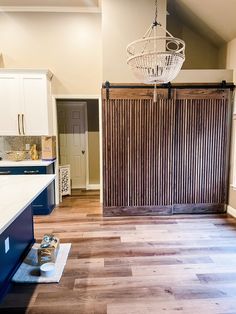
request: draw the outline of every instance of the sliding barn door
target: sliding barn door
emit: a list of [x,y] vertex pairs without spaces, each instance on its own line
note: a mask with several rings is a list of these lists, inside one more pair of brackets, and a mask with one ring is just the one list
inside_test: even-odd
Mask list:
[[213,212],[224,211],[224,206],[227,200],[228,178],[228,154],[229,140],[230,115],[229,92],[222,90],[178,90],[176,104],[176,111],[174,161],[174,196],[173,213]]
[[223,90],[191,89],[172,89],[171,93],[164,89],[158,89],[158,101],[153,104],[153,90],[143,88],[123,89],[112,88],[107,91],[103,89],[103,195],[104,215],[141,215],[208,212],[222,212],[227,199],[228,171],[229,124],[230,118],[230,94],[227,89]]

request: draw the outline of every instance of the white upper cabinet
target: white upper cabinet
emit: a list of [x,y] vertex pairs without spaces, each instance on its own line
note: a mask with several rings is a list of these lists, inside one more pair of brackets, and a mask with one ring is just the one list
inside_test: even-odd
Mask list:
[[46,71],[21,70],[0,70],[0,135],[35,135],[39,136],[44,135],[52,135],[53,127],[52,107],[51,90],[51,85],[50,81],[52,76],[50,72]]

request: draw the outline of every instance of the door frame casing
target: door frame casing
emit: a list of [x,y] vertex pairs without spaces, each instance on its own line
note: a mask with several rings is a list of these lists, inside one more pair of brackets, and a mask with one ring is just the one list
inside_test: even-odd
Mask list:
[[[53,133],[56,137],[56,144],[57,156],[59,156],[59,146],[58,135],[57,112],[57,100],[63,100],[61,99],[70,100],[78,100],[85,101],[89,99],[97,99],[99,107],[99,143],[100,169],[100,182],[99,186],[97,185],[89,185],[89,152],[87,154],[86,169],[86,189],[93,189],[93,186],[100,189],[100,201],[102,204],[102,183],[101,185],[102,179],[102,124],[101,101],[101,95],[97,94],[90,94],[92,95],[84,94],[77,94],[73,95],[65,94],[52,94],[53,114]],[[59,204],[59,161],[60,160],[56,159],[55,164],[55,172],[56,176],[55,183],[56,190],[55,192],[56,200],[56,204]],[[88,152],[88,136],[87,113],[87,105],[85,106],[86,112],[86,148],[87,152]]]
[[[78,188],[86,189],[88,189],[87,188],[89,184],[89,159],[88,140],[88,122],[87,117],[88,119],[87,112],[87,104],[86,100],[79,100],[75,99],[77,102],[83,104],[84,108],[84,123],[85,147],[86,154],[85,157],[86,158],[85,163],[86,170],[85,173],[85,185]],[[68,106],[71,99],[65,99],[65,106],[68,101]],[[58,151],[59,149],[59,134],[57,131],[58,139]],[[57,113],[57,119],[58,117],[58,111]],[[58,161],[59,159],[59,153],[58,155]]]

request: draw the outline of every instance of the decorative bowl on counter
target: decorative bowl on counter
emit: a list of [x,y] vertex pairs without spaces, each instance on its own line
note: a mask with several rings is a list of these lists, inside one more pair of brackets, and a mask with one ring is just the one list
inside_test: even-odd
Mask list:
[[21,161],[26,159],[26,151],[9,151],[7,152],[6,153],[6,159],[10,161]]

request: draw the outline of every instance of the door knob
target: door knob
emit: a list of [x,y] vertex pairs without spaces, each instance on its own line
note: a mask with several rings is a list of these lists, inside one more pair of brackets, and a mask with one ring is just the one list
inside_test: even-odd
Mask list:
[[85,154],[85,152],[86,151],[82,150],[82,154]]

